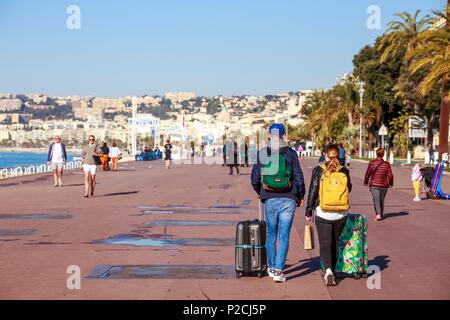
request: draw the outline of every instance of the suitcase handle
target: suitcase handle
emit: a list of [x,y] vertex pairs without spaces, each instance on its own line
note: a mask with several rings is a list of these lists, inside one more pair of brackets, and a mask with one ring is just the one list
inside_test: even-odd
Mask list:
[[260,222],[261,221],[265,221],[265,212],[262,211],[264,211],[264,207],[261,200],[259,199],[258,204],[259,204],[258,213]]

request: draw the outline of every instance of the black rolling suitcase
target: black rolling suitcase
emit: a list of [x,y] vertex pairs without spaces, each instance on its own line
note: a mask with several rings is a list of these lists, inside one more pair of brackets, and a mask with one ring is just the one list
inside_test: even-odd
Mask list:
[[266,224],[264,220],[264,214],[262,214],[262,206],[260,201],[259,203],[259,220],[252,220],[239,222],[236,229],[235,259],[236,277],[238,278],[244,275],[258,275],[258,277],[263,277],[266,269],[267,260],[265,244],[266,240]]

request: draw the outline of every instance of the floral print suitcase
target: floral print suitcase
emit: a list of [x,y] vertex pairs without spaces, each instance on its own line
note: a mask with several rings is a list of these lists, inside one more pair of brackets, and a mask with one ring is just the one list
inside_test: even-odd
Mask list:
[[352,274],[356,278],[362,277],[367,277],[368,261],[367,225],[366,216],[359,214],[348,214],[346,224],[342,232],[338,241],[338,245],[337,262],[335,272],[339,272],[348,274]]

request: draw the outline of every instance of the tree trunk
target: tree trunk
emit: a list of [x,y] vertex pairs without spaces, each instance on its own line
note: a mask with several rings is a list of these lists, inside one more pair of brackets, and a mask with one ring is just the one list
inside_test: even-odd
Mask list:
[[441,102],[440,119],[439,142],[439,160],[442,160],[444,152],[445,153],[449,153],[449,117],[450,101],[446,100],[443,95]]
[[[446,100],[445,97],[446,92],[444,91],[442,94],[441,102],[440,119],[439,145],[439,160],[442,160],[443,153],[449,153],[449,125],[450,101]],[[450,30],[450,0],[448,0],[447,7],[447,23],[446,27],[449,32]]]
[[433,136],[434,138],[433,131],[432,122],[433,116],[428,117],[430,118],[426,118],[427,122],[427,141],[426,145],[433,144]]

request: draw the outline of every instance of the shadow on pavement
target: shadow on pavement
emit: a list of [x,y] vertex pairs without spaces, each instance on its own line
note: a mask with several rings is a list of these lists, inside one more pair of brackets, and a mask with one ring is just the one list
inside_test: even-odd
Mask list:
[[402,212],[386,213],[383,215],[383,219],[387,219],[400,216],[405,216],[409,215],[409,212],[407,211],[400,211]]
[[135,194],[139,193],[139,191],[132,191],[128,192],[121,192],[106,194],[101,196],[101,197],[116,196],[124,195]]
[[391,260],[387,259],[390,257],[388,256],[384,255],[382,256],[378,256],[371,260],[369,260],[369,266],[375,265],[379,267],[381,271],[382,271],[387,268],[388,268],[388,265]]
[[[307,259],[301,260],[298,262],[302,264],[288,265],[286,267],[286,271],[283,272],[287,275],[287,280],[293,279],[310,274],[319,270],[320,270],[320,257],[315,257]],[[302,270],[304,270],[303,271],[299,273],[293,274],[294,273]]]

